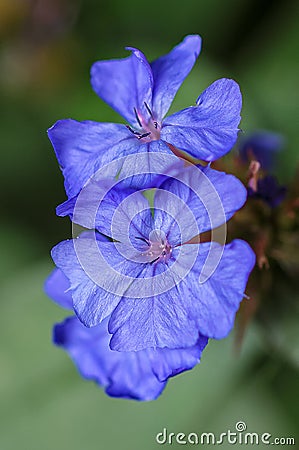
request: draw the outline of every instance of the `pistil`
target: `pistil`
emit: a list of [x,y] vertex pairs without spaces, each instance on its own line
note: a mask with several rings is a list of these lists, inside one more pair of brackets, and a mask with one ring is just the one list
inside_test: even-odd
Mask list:
[[154,140],[159,140],[160,138],[161,125],[156,121],[154,116],[151,110],[148,105],[144,102],[145,107],[149,114],[149,119],[145,119],[137,110],[138,109],[134,108],[134,113],[138,124],[141,130],[135,130],[128,125],[127,124],[127,128],[135,135],[137,139],[141,140],[144,142],[150,142]]

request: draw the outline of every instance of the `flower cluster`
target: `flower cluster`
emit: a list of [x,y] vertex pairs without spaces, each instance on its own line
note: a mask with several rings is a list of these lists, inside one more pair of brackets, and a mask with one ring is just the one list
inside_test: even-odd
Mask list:
[[[201,40],[198,35],[187,37],[169,53],[150,63],[141,51],[130,47],[131,55],[124,59],[95,62],[91,70],[91,83],[94,91],[126,120],[129,124],[78,122],[70,119],[58,121],[48,132],[64,177],[67,200],[56,209],[59,216],[69,216],[73,223],[85,229],[81,234],[54,247],[51,255],[57,267],[46,281],[46,292],[59,305],[76,313],[60,324],[55,325],[53,335],[54,343],[64,348],[70,355],[83,377],[94,380],[112,396],[145,400],[154,399],[161,393],[170,377],[194,367],[200,360],[202,352],[211,338],[220,339],[228,335],[233,326],[235,315],[244,296],[247,280],[255,261],[254,253],[246,242],[237,239],[225,245],[226,223],[246,201],[247,191],[237,177],[212,169],[211,163],[227,153],[236,142],[240,120],[241,96],[237,83],[229,79],[218,79],[198,97],[194,105],[170,116],[166,115],[178,89],[192,68],[200,52]],[[183,159],[185,153],[195,160],[193,165]],[[208,231],[212,235],[210,240],[203,238]]]
[[241,159],[245,162],[250,162],[248,178],[248,194],[250,198],[260,199],[272,208],[279,206],[286,196],[286,186],[280,186],[276,178],[270,173],[275,163],[275,157],[282,148],[283,144],[283,139],[280,135],[268,132],[264,132],[260,131],[248,136],[241,141],[240,150]]
[[236,345],[240,349],[246,330],[253,318],[260,326],[263,336],[272,351],[281,353],[297,365],[296,358],[291,357],[291,352],[287,347],[282,345],[286,332],[283,328],[288,316],[297,317],[297,289],[296,284],[299,272],[298,244],[299,216],[298,168],[293,180],[289,180],[282,185],[279,180],[278,174],[279,170],[278,158],[283,159],[286,155],[286,139],[279,134],[264,130],[260,130],[250,134],[244,134],[238,144],[238,151],[232,154],[231,158],[224,162],[220,161],[216,168],[232,172],[243,180],[248,192],[248,200],[244,208],[235,215],[229,225],[228,234],[229,238],[240,237],[246,237],[255,253],[257,264],[251,275],[247,288],[247,293],[250,297],[250,301],[243,302],[238,312],[237,321]]

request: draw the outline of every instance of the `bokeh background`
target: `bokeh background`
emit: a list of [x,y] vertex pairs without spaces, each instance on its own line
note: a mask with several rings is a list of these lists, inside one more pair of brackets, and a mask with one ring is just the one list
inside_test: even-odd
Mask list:
[[[154,437],[165,427],[170,432],[225,432],[241,420],[246,422],[248,431],[268,432],[275,436],[299,436],[299,384],[298,379],[299,357],[298,306],[292,309],[272,326],[272,335],[254,320],[247,330],[240,355],[234,353],[234,333],[223,341],[210,343],[198,367],[171,380],[162,396],[156,401],[148,403],[111,399],[91,382],[83,381],[66,354],[51,344],[51,326],[66,315],[43,294],[43,281],[52,268],[49,252],[54,244],[72,235],[69,220],[55,217],[55,206],[65,200],[62,177],[45,131],[58,119],[71,117],[78,120],[117,121],[122,120],[94,94],[89,84],[89,68],[95,60],[126,56],[125,45],[135,46],[143,50],[150,60],[168,51],[187,34],[198,33],[203,37],[203,49],[195,68],[185,82],[174,103],[172,112],[194,103],[199,93],[218,77],[232,77],[240,83],[244,101],[241,128],[247,132],[257,129],[267,129],[284,134],[287,144],[277,168],[277,175],[285,183],[292,179],[299,157],[298,109],[299,101],[298,79],[299,15],[298,2],[289,0],[171,0],[143,2],[139,0],[77,0],[0,0],[0,88],[1,110],[0,133],[0,189],[1,201],[0,252],[1,263],[0,280],[0,450],[79,450],[116,449],[133,450],[158,448]],[[276,304],[284,305],[299,300],[298,283],[292,290],[287,282],[276,294]],[[171,448],[182,448],[173,442]]]

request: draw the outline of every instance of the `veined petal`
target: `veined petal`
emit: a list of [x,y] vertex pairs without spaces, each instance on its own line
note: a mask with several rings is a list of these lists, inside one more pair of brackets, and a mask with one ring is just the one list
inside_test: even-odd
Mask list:
[[52,250],[51,255],[56,265],[64,274],[68,279],[70,283],[70,290],[73,300],[73,307],[79,319],[83,322],[85,326],[90,327],[97,325],[114,310],[128,288],[143,269],[144,264],[136,261],[129,257],[127,258],[123,256],[124,252],[128,253],[131,249],[124,248],[123,253],[119,247],[121,245],[113,242],[100,242],[92,238],[79,238],[72,240],[64,241],[55,246]]
[[[216,228],[228,221],[237,210],[242,207],[246,200],[247,194],[246,188],[243,185],[236,177],[211,169],[209,166],[205,167],[192,165],[181,169],[175,174],[175,178],[169,178],[161,184],[160,188],[156,193],[154,200],[155,210],[155,223],[159,225],[163,229],[168,231],[168,239],[175,245],[186,242],[197,234]],[[163,208],[173,212],[173,218],[163,212]],[[179,225],[181,232],[180,238],[175,223]]]
[[154,81],[153,98],[153,112],[157,119],[160,120],[165,116],[179,88],[191,70],[201,50],[201,38],[197,35],[189,35],[169,53],[159,58],[151,63]]
[[128,188],[121,182],[113,186],[109,191],[104,182],[101,183],[92,183],[87,187],[83,189],[78,197],[70,200],[59,206],[57,209],[60,215],[69,215],[72,221],[77,224],[89,229],[94,229],[114,240],[129,245],[132,241],[129,239],[134,236],[147,238],[152,228],[152,219],[149,202],[140,191],[132,188]]
[[[236,313],[243,298],[247,281],[255,261],[255,256],[248,244],[239,239],[223,247],[216,243],[188,244],[179,248],[185,255],[178,264],[188,265],[188,255],[192,256],[195,250],[199,249],[197,259],[185,276],[181,277],[184,267],[177,267],[173,265],[170,269],[171,274],[177,281],[174,286],[157,294],[154,288],[152,297],[142,298],[130,298],[129,289],[112,313],[109,323],[109,332],[113,334],[110,345],[113,350],[124,351],[138,351],[148,347],[173,349],[191,347],[197,344],[198,334],[211,338],[223,338],[231,331]],[[166,264],[158,264],[146,268],[147,276],[154,267],[157,273],[164,268]],[[163,278],[168,272],[164,272],[159,283],[164,283]],[[140,276],[145,278],[145,270]]]
[[[88,165],[88,175],[85,176],[89,180],[81,190],[79,195],[75,195],[57,207],[56,211],[57,215],[62,216],[69,215],[74,222],[88,228],[96,228],[101,232],[105,233],[101,227],[100,219],[95,223],[96,212],[102,199],[112,189],[106,200],[111,199],[112,194],[115,195],[119,202],[136,190],[153,188],[160,182],[161,176],[172,162],[178,159],[164,142],[160,141],[152,141],[147,143],[143,143],[134,138],[120,143],[110,148],[108,153],[97,159],[97,155],[89,160]],[[79,179],[73,173],[74,183]],[[76,205],[76,217],[72,214]],[[80,171],[76,165],[76,174]],[[117,174],[117,182],[115,178]]]
[[[134,153],[134,149],[139,143],[125,126],[120,124],[99,123],[88,121],[80,122],[70,119],[59,121],[48,130],[48,135],[54,149],[65,179],[65,187],[68,197],[72,197],[76,195],[95,172],[105,164],[126,151]],[[115,173],[111,173],[111,177],[115,176]]]
[[[131,188],[127,188],[120,183],[114,180],[92,180],[81,190],[80,194],[59,205],[56,209],[58,216],[69,216],[74,223],[88,229],[96,229],[101,233],[117,240],[121,240],[115,233],[112,237],[112,220],[114,215],[119,209],[121,202],[136,191]],[[146,201],[141,193],[138,194]]]
[[[151,363],[147,351],[139,352],[120,352],[112,351],[109,347],[109,342],[110,336],[107,330],[107,319],[98,326],[91,328],[84,327],[76,317],[69,317],[62,323],[55,325],[53,332],[53,339],[55,344],[64,348],[69,354],[83,377],[94,381],[101,386],[104,387],[107,394],[114,397],[126,398],[140,400],[152,400],[156,398],[160,395],[167,382],[160,382],[153,372]],[[158,364],[156,357],[156,365]]]
[[[45,293],[56,303],[60,306],[66,309],[73,310],[73,302],[71,293],[70,288],[70,284],[69,280],[63,272],[59,269],[55,268],[51,273],[46,280],[44,285]],[[104,242],[109,242],[108,238],[96,232],[96,240]],[[80,239],[86,238],[90,238],[94,234],[91,232],[84,232],[80,234]]]
[[[226,337],[231,330],[233,326],[235,315],[244,296],[247,282],[250,273],[255,263],[255,256],[253,251],[247,243],[241,240],[235,240],[223,247],[215,243],[204,243],[200,244],[201,251],[199,254],[198,259],[192,270],[178,286],[178,290],[182,299],[188,304],[192,304],[192,310],[190,310],[190,316],[196,323],[200,333],[211,338],[220,339]],[[193,245],[188,245],[189,249]]]
[[[189,348],[167,349],[153,349],[149,348],[139,352],[117,352],[110,350],[109,343],[111,336],[108,332],[107,325],[108,317],[99,325],[92,328],[86,328],[76,317],[70,317],[63,322],[55,326],[53,332],[54,342],[65,349],[70,355],[84,378],[95,380],[99,384],[106,388],[106,392],[110,395],[133,398],[144,400],[156,398],[151,389],[155,386],[158,390],[163,387],[157,384],[157,380],[152,378],[152,373],[161,382],[165,382],[168,378],[190,369],[199,363],[202,352],[207,344],[209,338],[199,335],[196,344]],[[70,284],[67,278],[59,269],[55,269],[55,279],[57,283],[55,288],[48,291],[48,295],[57,299],[64,305],[70,301],[70,308],[72,308],[72,302],[69,292]]]
[[[94,326],[101,322],[104,318],[110,314],[118,303],[121,297],[114,296],[100,287],[96,283],[92,278],[93,273],[97,268],[98,259],[94,248],[92,247],[93,241],[84,239],[82,241],[82,254],[84,250],[88,256],[88,260],[81,264],[79,259],[80,251],[78,256],[72,240],[62,242],[52,249],[52,257],[57,267],[63,272],[70,282],[74,308],[80,320],[88,327]],[[112,250],[113,243],[106,245],[111,245]],[[84,265],[89,263],[89,267]]]
[[199,97],[196,105],[183,110],[168,117],[164,120],[161,135],[161,139],[191,154],[193,157],[207,161],[213,161],[221,157],[229,151],[236,142],[238,131],[238,126],[241,118],[240,114],[242,103],[241,93],[238,85],[235,81],[228,79],[221,79],[216,81],[205,90]]
[[175,156],[166,143],[160,140],[154,140],[146,143],[141,142],[134,155],[133,152],[125,154],[126,158],[124,160],[119,173],[119,179],[126,181],[126,186],[141,189],[148,189],[156,187],[160,182],[161,174],[164,174],[167,170],[178,158]]
[[128,46],[126,50],[131,50],[132,54],[128,58],[103,61],[99,61],[94,63],[91,69],[91,84],[97,95],[114,109],[130,123],[138,128],[139,126],[135,111],[143,117],[148,117],[148,112],[144,103],[146,103],[150,109],[152,105],[152,94],[153,78],[150,66],[146,58],[140,50]]
[[166,273],[172,277],[171,269],[166,272],[167,264],[147,265],[139,276],[140,279],[144,278],[144,282],[148,287],[147,298],[131,298],[128,291],[112,314],[109,323],[109,331],[113,336],[110,343],[110,347],[114,350],[121,351],[138,351],[149,347],[156,348],[162,348],[166,347],[170,349],[187,347],[191,347],[196,344],[198,337],[198,330],[194,321],[190,317],[189,312],[191,305],[182,298],[175,286],[168,290],[165,286],[165,292],[158,294],[152,282],[152,289],[148,282],[151,277],[163,274],[159,281],[163,287],[164,282],[163,278]]
[[109,332],[113,334],[110,345],[113,350],[122,351],[138,351],[149,347],[158,348],[156,347],[175,349],[175,348],[188,347],[195,345],[198,335],[198,329],[193,321],[189,317],[181,298],[173,289],[161,295],[143,299],[123,298],[113,313],[109,323]]
[[[163,178],[161,174],[165,173],[172,162],[178,161],[166,144],[160,141],[153,141],[148,143],[138,144],[136,153],[125,155],[103,166],[82,189],[78,195],[68,200],[57,207],[56,211],[59,216],[69,216],[73,222],[89,229],[96,229],[100,232],[124,243],[130,235],[125,235],[124,222],[128,225],[128,220],[132,220],[137,213],[143,209],[149,209],[148,202],[139,191],[157,186]],[[116,180],[110,177],[105,179],[106,173],[111,165],[113,174],[118,167],[119,172]],[[114,215],[120,218],[118,224],[116,218],[113,225],[115,235],[111,234],[112,219]],[[137,236],[144,236],[141,225],[138,230]],[[138,218],[142,226],[141,215],[135,219],[133,226]],[[110,156],[114,157],[112,149]],[[130,201],[132,194],[134,199]]]
[[194,346],[188,348],[168,349],[166,348],[148,349],[148,355],[151,361],[153,371],[160,381],[164,381],[184,371],[192,369],[200,360],[202,352],[208,343],[208,339],[205,336],[199,335],[197,342]]
[[111,217],[110,224],[106,225],[107,231],[106,233],[114,239],[117,240],[123,244],[130,245],[135,241],[135,239],[143,238],[147,239],[151,230],[153,229],[153,222],[149,202],[139,191],[135,191],[121,202],[117,203],[113,208],[112,202],[105,213],[105,209],[100,207],[97,217],[97,223],[103,227],[105,217]]
[[73,309],[73,305],[72,298],[70,290],[70,284],[68,279],[60,269],[54,269],[47,279],[46,279],[44,287],[46,294],[60,306],[66,309],[71,310]]

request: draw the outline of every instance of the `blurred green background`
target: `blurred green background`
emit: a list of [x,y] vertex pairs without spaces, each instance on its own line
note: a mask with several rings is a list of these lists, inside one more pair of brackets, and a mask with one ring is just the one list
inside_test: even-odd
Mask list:
[[[89,68],[95,60],[126,56],[125,45],[139,47],[151,60],[168,51],[187,34],[199,33],[203,39],[203,49],[196,66],[176,98],[171,111],[193,104],[199,93],[218,77],[232,77],[240,83],[244,101],[241,128],[246,131],[266,129],[282,133],[287,138],[287,151],[281,156],[279,176],[284,180],[290,179],[298,162],[299,136],[298,130],[299,26],[298,2],[287,0],[184,0],[140,2],[136,0],[114,0],[103,2],[96,0],[0,0],[0,90],[1,106],[0,139],[1,157],[0,172],[1,213],[0,361],[0,450],[79,450],[116,449],[133,450],[158,448],[154,438],[165,426],[169,432],[225,432],[241,420],[246,422],[248,431],[269,432],[275,437],[296,436],[299,426],[298,399],[299,335],[294,315],[286,316],[274,334],[277,345],[270,346],[272,338],[253,323],[246,335],[241,355],[233,353],[233,335],[223,341],[210,343],[198,367],[173,379],[157,402],[147,403],[110,399],[92,383],[83,381],[65,353],[51,344],[51,326],[66,315],[43,294],[43,281],[52,268],[49,251],[54,244],[72,235],[69,220],[55,217],[55,206],[65,199],[62,177],[45,131],[58,119],[71,117],[78,120],[117,121],[122,120],[94,94],[89,84]],[[292,290],[282,288],[278,298],[282,304],[291,296],[299,299],[298,285]],[[173,442],[171,448],[182,448]]]

